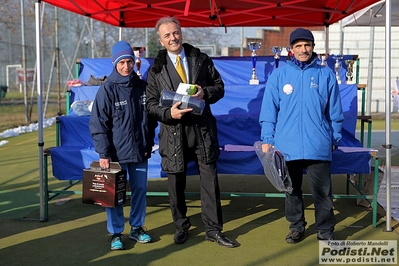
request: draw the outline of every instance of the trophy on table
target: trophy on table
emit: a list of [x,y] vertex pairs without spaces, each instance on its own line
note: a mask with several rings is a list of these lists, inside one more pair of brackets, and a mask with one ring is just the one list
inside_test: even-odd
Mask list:
[[271,49],[274,54],[275,64],[276,68],[278,68],[280,57],[281,53],[283,49],[281,46],[273,46]]
[[320,66],[326,66],[326,61],[329,55],[327,54],[329,53],[320,53],[322,54],[318,54],[318,57],[320,61],[321,61]]
[[137,71],[136,73],[140,78],[141,80],[142,76],[142,75],[140,71],[141,67],[141,58],[144,54],[146,50],[146,48],[144,47],[133,47],[133,51],[136,59],[135,58],[135,63]]
[[353,66],[356,61],[358,56],[356,55],[354,55],[352,60],[345,60],[345,62],[347,66],[347,74],[346,72],[347,81],[348,85],[350,83],[352,83],[353,79]]
[[261,43],[259,42],[249,42],[248,45],[249,48],[252,52],[251,57],[252,55],[252,74],[251,78],[249,82],[250,85],[258,85],[259,83],[259,81],[256,75],[256,68],[257,56],[256,51],[260,49]]
[[336,77],[338,84],[341,84],[342,83],[339,73],[340,68],[341,68],[340,64],[340,60],[344,57],[343,56],[338,54],[339,55],[333,55],[333,57],[336,61],[334,66]]

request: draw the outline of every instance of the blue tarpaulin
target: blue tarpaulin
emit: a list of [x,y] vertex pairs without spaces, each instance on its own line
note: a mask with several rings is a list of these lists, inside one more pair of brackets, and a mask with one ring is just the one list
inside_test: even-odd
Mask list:
[[[221,151],[221,155],[218,161],[218,172],[222,174],[264,174],[263,168],[253,148],[254,143],[260,140],[260,126],[258,120],[266,80],[275,67],[275,62],[273,56],[262,56],[257,59],[256,72],[260,82],[260,85],[248,85],[252,72],[252,57],[228,57],[212,58],[225,83],[225,96],[218,102],[210,106],[217,120],[219,142]],[[61,146],[51,150],[54,177],[61,180],[78,180],[82,178],[82,169],[90,167],[91,161],[98,160],[98,155],[94,150],[88,127],[89,116],[75,116],[72,111],[69,116],[59,117]],[[343,137],[339,145],[353,147],[362,147],[361,143],[355,137],[356,124],[358,112],[357,99],[357,84],[346,84],[341,84],[340,89],[345,119],[343,127]],[[331,168],[333,174],[363,174],[370,173],[371,156],[368,151],[347,153],[337,150],[333,154],[333,160]],[[112,70],[111,60],[107,58],[100,59],[80,59],[79,79],[85,82],[89,80],[90,76],[99,77],[110,74]],[[70,87],[71,94],[70,103],[77,101],[93,100],[99,86]],[[162,177],[167,176],[160,169],[160,157],[156,149],[149,163],[149,177]],[[142,59],[141,72],[146,79],[148,69],[153,59]],[[346,67],[343,63],[340,73],[343,83],[346,79],[345,75]],[[190,164],[188,174],[197,174],[194,164]],[[334,69],[334,62],[331,58],[327,63],[329,68]],[[280,60],[279,68],[285,64],[284,60]]]

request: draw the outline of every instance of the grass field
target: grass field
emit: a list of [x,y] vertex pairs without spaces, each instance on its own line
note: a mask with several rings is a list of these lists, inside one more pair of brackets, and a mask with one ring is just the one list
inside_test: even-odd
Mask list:
[[[37,95],[34,95],[32,106],[30,96],[29,96],[27,101],[29,106],[26,109],[25,107],[23,94],[18,92],[7,92],[6,97],[0,101],[0,132],[3,132],[5,130],[32,123],[36,123],[38,120],[38,114]],[[53,117],[59,114],[59,110],[61,109],[61,113],[65,113],[65,99],[61,99],[59,107],[58,98],[56,94],[51,94],[49,98],[47,106],[43,103],[42,108],[46,118]],[[31,117],[30,122],[31,123],[27,123],[26,118],[26,112]],[[43,96],[43,100],[45,100],[45,96]]]

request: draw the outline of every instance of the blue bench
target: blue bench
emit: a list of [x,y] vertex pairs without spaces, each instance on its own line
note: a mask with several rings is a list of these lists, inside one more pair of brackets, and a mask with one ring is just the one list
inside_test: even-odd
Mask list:
[[[230,67],[239,63],[250,64],[241,58],[235,63],[231,57],[227,59],[214,59],[215,65],[227,80],[225,84],[225,97],[211,107],[217,121],[221,154],[218,163],[218,173],[223,174],[256,175],[264,175],[263,168],[253,149],[253,144],[259,140],[260,130],[258,119],[263,93],[265,87],[264,83],[256,86],[243,84],[239,85],[231,84],[231,80],[237,80],[237,76],[242,79],[243,73],[235,73],[235,77],[227,76],[229,72],[228,67],[233,74],[235,70]],[[70,191],[69,188],[82,179],[82,170],[88,168],[93,160],[98,160],[98,155],[95,151],[88,127],[89,116],[77,116],[70,112],[67,116],[57,117],[57,146],[45,150],[45,170],[48,166],[47,156],[51,156],[53,176],[60,180],[69,180],[70,184],[64,189],[56,191],[46,189],[47,201],[60,193],[81,193]],[[364,144],[355,138],[356,125],[358,118],[358,107],[357,103],[358,85],[354,84],[348,85],[344,84],[340,86],[345,118],[343,129],[343,138],[340,145],[350,147],[362,148]],[[373,156],[368,150],[348,153],[338,150],[333,153],[333,160],[331,166],[332,174],[346,174],[349,183],[349,174],[355,174],[361,175],[371,173],[371,164]],[[75,101],[88,100],[94,99],[98,86],[70,87],[70,98],[67,102],[68,106]],[[373,225],[376,225],[376,215],[378,179],[378,173],[374,173],[377,184],[375,188],[375,195],[349,195],[349,190],[347,186],[347,193],[342,195],[333,194],[335,198],[360,198],[372,201],[373,211]],[[156,150],[149,161],[148,178],[157,178],[167,176],[162,171],[160,165],[161,158]],[[284,197],[283,193],[260,193],[259,196],[268,197]],[[197,171],[194,164],[189,164],[188,175],[196,175]],[[371,128],[371,120],[367,117],[361,121],[369,123],[369,131]],[[246,195],[238,193],[222,192],[223,195]],[[167,193],[156,193],[148,192],[148,195],[167,195]],[[48,171],[45,171],[45,182],[48,182]],[[375,157],[377,169],[379,160]],[[269,58],[265,65],[271,64]],[[360,187],[355,188],[361,191]],[[265,70],[265,75],[269,72]]]

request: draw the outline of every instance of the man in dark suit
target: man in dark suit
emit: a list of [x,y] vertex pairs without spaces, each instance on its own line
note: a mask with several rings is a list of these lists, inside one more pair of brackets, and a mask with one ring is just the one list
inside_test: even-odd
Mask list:
[[[157,22],[156,27],[160,43],[165,49],[160,50],[148,74],[147,83],[147,107],[151,115],[161,122],[159,137],[159,152],[162,158],[162,169],[168,173],[168,189],[172,216],[176,229],[174,240],[175,244],[182,244],[186,241],[189,229],[191,225],[190,220],[186,215],[187,209],[185,197],[187,165],[188,161],[194,161],[200,174],[201,188],[202,217],[206,233],[205,239],[219,244],[226,247],[235,247],[236,243],[227,238],[222,232],[223,223],[216,163],[220,153],[217,135],[216,120],[211,112],[210,105],[224,97],[224,84],[211,59],[197,48],[183,42],[182,32],[179,21],[172,17],[164,17]],[[181,82],[195,85],[197,92],[190,97],[197,97],[205,101],[205,106],[201,115],[194,114],[192,108],[182,105],[182,101],[177,101],[171,106],[164,106],[160,105],[162,90],[176,91]]]

